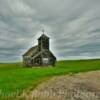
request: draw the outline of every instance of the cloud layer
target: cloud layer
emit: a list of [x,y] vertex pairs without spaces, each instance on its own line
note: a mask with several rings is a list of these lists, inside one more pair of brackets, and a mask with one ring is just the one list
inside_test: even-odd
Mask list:
[[100,6],[100,1],[98,0],[0,0],[0,62],[15,61],[20,61],[21,57],[22,54],[30,47],[35,45],[37,41],[35,40],[42,34],[40,29],[44,28],[46,32],[46,33],[51,39],[51,43],[50,47],[53,52],[57,57],[59,59],[75,59],[96,58],[100,58]]

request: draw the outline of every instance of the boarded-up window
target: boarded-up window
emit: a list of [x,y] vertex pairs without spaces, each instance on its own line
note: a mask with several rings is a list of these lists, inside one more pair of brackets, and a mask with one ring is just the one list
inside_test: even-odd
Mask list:
[[48,64],[49,60],[48,58],[43,58],[43,62],[44,64]]

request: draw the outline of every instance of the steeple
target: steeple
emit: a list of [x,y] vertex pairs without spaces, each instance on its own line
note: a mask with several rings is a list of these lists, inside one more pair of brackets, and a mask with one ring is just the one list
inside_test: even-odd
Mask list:
[[44,34],[44,29],[42,30],[43,34],[38,38],[38,41],[39,51],[44,50],[49,50],[49,37]]

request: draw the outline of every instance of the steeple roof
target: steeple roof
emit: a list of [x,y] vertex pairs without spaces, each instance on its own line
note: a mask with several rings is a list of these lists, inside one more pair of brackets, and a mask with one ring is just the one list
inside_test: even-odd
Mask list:
[[49,37],[44,34],[43,34],[37,39],[45,38],[49,39]]

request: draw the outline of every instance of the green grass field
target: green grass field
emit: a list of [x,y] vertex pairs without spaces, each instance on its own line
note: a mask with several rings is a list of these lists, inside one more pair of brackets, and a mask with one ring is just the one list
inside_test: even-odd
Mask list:
[[24,68],[21,63],[5,64],[0,64],[0,100],[2,100],[2,98],[4,98],[3,100],[6,100],[6,97],[13,97],[16,96],[12,93],[16,93],[18,96],[23,90],[31,88],[29,89],[31,89],[35,88],[38,84],[46,80],[51,77],[56,75],[60,75],[72,73],[85,72],[87,71],[100,70],[100,60],[77,60],[75,61],[61,61],[57,62],[56,66],[55,67],[51,67],[45,68],[47,67],[41,68]]

